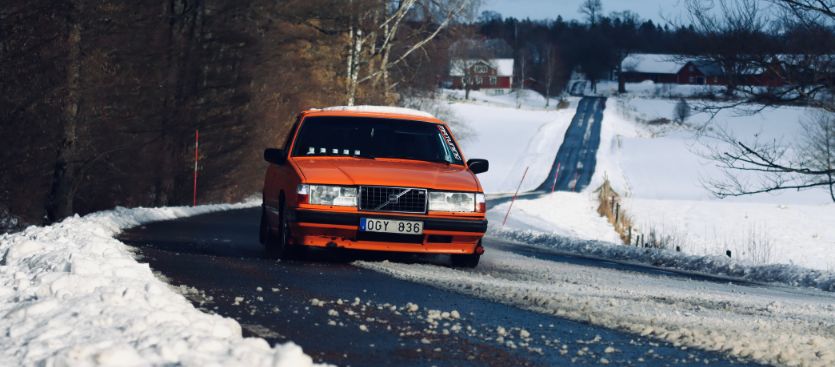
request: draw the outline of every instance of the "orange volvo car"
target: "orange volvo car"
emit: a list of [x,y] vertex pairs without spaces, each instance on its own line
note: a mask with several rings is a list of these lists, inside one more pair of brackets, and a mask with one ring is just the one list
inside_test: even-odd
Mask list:
[[488,161],[481,159],[465,159],[449,128],[443,121],[423,112],[400,108],[359,106],[314,109],[302,112],[297,119],[283,147],[265,150],[264,159],[270,163],[265,176],[260,239],[275,255],[285,258],[303,246],[330,248],[441,254],[450,254],[453,266],[475,267],[484,251],[481,240],[487,228],[485,196],[476,174],[488,171]]

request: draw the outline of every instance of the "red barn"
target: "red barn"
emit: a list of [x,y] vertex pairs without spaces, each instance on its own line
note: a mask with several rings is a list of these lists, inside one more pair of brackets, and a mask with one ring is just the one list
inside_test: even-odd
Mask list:
[[473,90],[480,90],[500,94],[505,93],[510,91],[513,85],[513,73],[514,59],[456,59],[451,62],[450,69],[450,75],[451,87],[454,89],[464,89],[468,87]]
[[[716,63],[696,57],[666,54],[630,54],[621,62],[620,71],[618,78],[620,91],[625,90],[625,83],[638,83],[648,80],[658,83],[675,84],[710,85],[725,85],[727,78],[724,69]],[[757,67],[744,71],[737,77],[740,85],[773,87],[785,85],[785,80],[780,76],[782,66],[780,60],[776,60],[767,67]],[[791,56],[780,55],[783,60]]]
[[662,54],[630,54],[621,63],[619,78],[619,83],[638,83],[648,80],[658,83],[675,84],[715,85],[722,84],[722,69],[717,65],[678,55]]

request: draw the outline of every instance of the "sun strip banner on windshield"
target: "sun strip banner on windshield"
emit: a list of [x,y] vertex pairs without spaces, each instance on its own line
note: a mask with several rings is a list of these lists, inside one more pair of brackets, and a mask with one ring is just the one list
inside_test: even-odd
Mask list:
[[444,126],[438,124],[437,126],[449,148],[453,156],[456,160],[461,161],[462,159],[459,152],[452,139],[450,135],[447,131]]

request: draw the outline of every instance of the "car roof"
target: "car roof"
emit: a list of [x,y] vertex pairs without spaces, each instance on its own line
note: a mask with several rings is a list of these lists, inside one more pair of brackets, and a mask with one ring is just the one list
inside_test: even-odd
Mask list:
[[306,110],[301,113],[304,116],[363,116],[368,117],[413,120],[436,123],[444,123],[431,114],[426,112],[408,108],[385,106],[332,106],[334,107],[317,108]]

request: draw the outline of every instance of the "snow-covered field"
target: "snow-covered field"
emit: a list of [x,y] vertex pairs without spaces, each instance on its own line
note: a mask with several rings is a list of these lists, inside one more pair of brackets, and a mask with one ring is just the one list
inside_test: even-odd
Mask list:
[[[697,114],[689,118],[687,126],[650,127],[634,122],[671,117],[675,101],[639,98],[610,99],[604,120],[604,133],[598,158],[602,162],[596,176],[596,183],[601,182],[603,175],[608,176],[618,191],[627,197],[625,209],[642,232],[653,230],[669,236],[687,253],[701,255],[720,255],[729,250],[737,257],[759,263],[793,264],[815,269],[833,271],[835,266],[835,207],[825,190],[787,191],[719,200],[705,186],[706,182],[721,179],[723,174],[713,161],[705,158],[705,151],[722,145],[699,134],[692,126],[708,126],[708,132],[722,130],[729,131],[743,141],[782,141],[789,145],[801,136],[803,129],[800,121],[808,116],[810,109],[790,107],[770,108],[753,115],[730,110],[722,111],[711,120],[709,114]],[[746,179],[755,181],[759,178],[749,174]]]
[[113,238],[122,230],[145,223],[216,211],[255,206],[261,200],[232,205],[214,205],[195,207],[118,209],[77,217],[71,217],[53,226],[28,228],[21,232],[0,236],[0,343],[0,366],[36,365],[41,366],[143,366],[147,365],[224,366],[310,366],[314,363],[298,346],[291,343],[272,347],[263,339],[242,337],[241,326],[234,320],[199,311],[183,296],[154,275],[148,265],[137,263],[127,246]]

